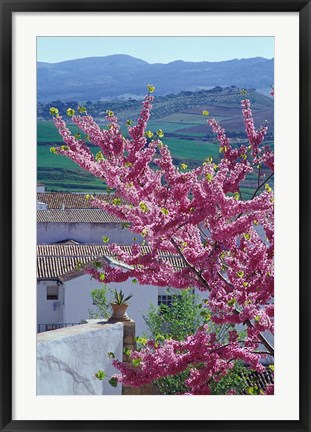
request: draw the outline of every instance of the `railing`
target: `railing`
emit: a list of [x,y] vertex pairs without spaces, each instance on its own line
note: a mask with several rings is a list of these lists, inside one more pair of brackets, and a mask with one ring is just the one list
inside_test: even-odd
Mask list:
[[70,327],[82,324],[80,323],[62,323],[60,324],[37,324],[37,333],[40,333],[57,329]]

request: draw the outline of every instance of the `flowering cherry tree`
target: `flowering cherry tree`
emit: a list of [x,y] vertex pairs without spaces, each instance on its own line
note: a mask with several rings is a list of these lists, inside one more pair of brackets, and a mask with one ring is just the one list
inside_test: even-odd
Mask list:
[[[111,249],[118,260],[127,264],[126,268],[111,268],[106,264],[89,267],[85,270],[100,282],[121,282],[134,277],[139,283],[183,289],[191,287],[208,292],[208,306],[215,324],[231,324],[233,328],[226,343],[218,341],[216,335],[205,325],[183,341],[167,340],[160,344],[150,339],[141,350],[128,353],[133,364],[112,360],[121,373],[112,378],[128,386],[140,386],[154,380],[190,369],[189,376],[185,383],[191,394],[210,394],[210,381],[221,379],[233,366],[234,360],[241,360],[257,371],[263,371],[262,359],[275,353],[265,335],[274,331],[273,308],[274,278],[274,246],[273,191],[268,182],[273,175],[274,157],[271,147],[264,145],[267,124],[256,130],[249,100],[244,98],[241,103],[248,144],[233,147],[224,130],[214,118],[208,119],[208,124],[217,137],[221,159],[217,166],[208,156],[199,167],[189,171],[186,165],[174,166],[169,149],[161,140],[163,133],[160,129],[156,135],[146,129],[152,106],[154,86],[149,85],[137,123],[133,125],[128,121],[128,138],[122,134],[117,118],[113,112],[107,111],[108,129],[101,129],[84,107],[79,107],[77,115],[71,108],[66,113],[86,136],[85,140],[72,134],[55,107],[50,110],[65,145],[50,149],[55,153],[67,156],[81,167],[104,181],[115,193],[114,199],[108,202],[96,196],[89,196],[91,204],[128,222],[132,231],[144,237],[144,243],[149,246],[148,251],[142,245],[133,244],[131,255],[112,243]],[[242,199],[241,183],[251,174],[256,175],[256,187],[250,199]],[[184,264],[179,268],[164,259],[165,255],[177,255]],[[236,327],[245,326],[246,336],[241,339]],[[90,150],[87,141],[100,149],[95,156]],[[270,386],[265,393],[272,394],[274,389]]]

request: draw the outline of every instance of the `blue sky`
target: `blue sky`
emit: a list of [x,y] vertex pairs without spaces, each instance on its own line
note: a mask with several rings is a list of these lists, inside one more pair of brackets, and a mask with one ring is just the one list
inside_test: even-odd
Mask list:
[[73,59],[97,56],[105,56],[115,54],[127,54],[144,60],[150,63],[168,63],[175,60],[194,61],[220,61],[238,58],[264,57],[269,59],[274,57],[274,37],[37,37],[37,61],[53,63]]

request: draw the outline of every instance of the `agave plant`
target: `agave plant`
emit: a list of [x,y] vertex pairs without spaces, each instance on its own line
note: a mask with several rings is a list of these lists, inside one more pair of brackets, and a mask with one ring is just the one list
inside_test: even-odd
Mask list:
[[133,295],[132,293],[126,297],[122,290],[121,289],[119,293],[115,288],[114,295],[114,303],[117,304],[126,304],[126,303],[129,299],[133,297]]

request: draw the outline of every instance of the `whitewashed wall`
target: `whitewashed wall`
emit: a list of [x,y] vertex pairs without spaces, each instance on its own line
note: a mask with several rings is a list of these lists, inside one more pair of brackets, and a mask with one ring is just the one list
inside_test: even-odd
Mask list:
[[94,223],[65,223],[59,222],[55,223],[45,222],[37,222],[37,244],[47,244],[62,241],[68,239],[72,239],[82,243],[93,244],[91,243],[99,244],[103,243],[102,238],[105,236],[109,237],[111,243],[124,244],[132,244],[133,237],[137,237],[137,242],[140,244],[143,238],[131,232],[126,228],[122,230],[122,224],[116,223],[108,223],[104,224]]
[[[93,289],[98,289],[103,286],[93,279],[91,280],[89,275],[82,275],[65,282],[60,288],[61,295],[59,299],[60,306],[55,312],[53,305],[55,301],[46,299],[46,289],[47,285],[55,284],[56,282],[39,281],[37,285],[37,324],[44,324],[77,323],[89,318],[89,310],[95,310],[90,292]],[[134,284],[129,280],[122,283],[115,283],[107,285],[108,289],[122,289],[126,296],[133,292],[133,296],[129,302],[128,314],[136,323],[136,335],[140,335],[147,330],[143,317],[147,312],[151,304],[157,305],[158,299],[158,287]]]
[[[89,317],[89,309],[95,310],[95,308],[92,304],[92,300],[90,292],[93,289],[101,288],[101,285],[97,281],[91,280],[89,275],[82,275],[65,282],[64,287],[65,296],[64,299],[64,313],[63,318],[64,322],[78,322]],[[127,311],[128,315],[136,322],[136,335],[139,335],[148,330],[142,316],[148,311],[151,303],[157,306],[158,296],[158,287],[134,284],[129,280],[125,282],[108,284],[107,287],[112,290],[115,288],[118,290],[122,289],[126,296],[133,292],[133,296],[129,302],[129,307]]]
[[[118,360],[122,360],[123,340],[123,327],[121,323],[103,325],[89,324],[37,334],[37,395],[120,395],[122,390],[120,383],[116,388],[111,386],[108,381],[112,374],[119,372],[112,365],[106,353],[113,352]],[[98,380],[94,374],[99,370],[103,370],[108,375],[103,381]]]
[[58,300],[47,300],[47,286],[57,285],[57,281],[41,281],[37,283],[37,324],[57,324],[63,322],[63,310],[64,288],[61,284],[59,287],[59,296]]

